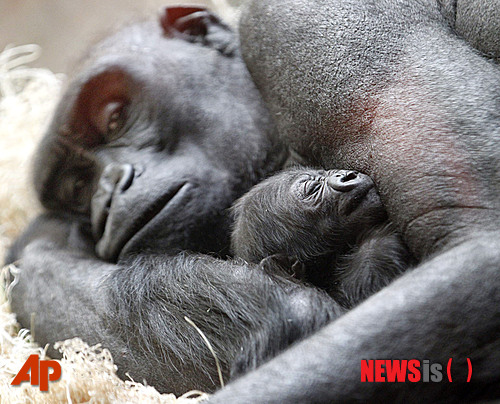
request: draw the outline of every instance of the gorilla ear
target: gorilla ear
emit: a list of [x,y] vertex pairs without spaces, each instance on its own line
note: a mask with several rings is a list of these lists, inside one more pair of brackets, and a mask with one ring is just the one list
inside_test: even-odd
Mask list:
[[175,7],[166,7],[161,15],[160,20],[163,29],[166,35],[175,35],[175,33],[183,32],[187,33],[191,30],[200,30],[204,28],[207,29],[200,22],[205,15],[209,14],[207,9],[199,7],[177,6]]
[[173,7],[166,7],[162,12],[160,16],[160,23],[166,36],[171,37],[181,38],[190,42],[199,43],[214,48],[226,56],[230,56],[234,54],[237,48],[235,35],[230,28],[219,19],[216,15],[204,8],[199,7],[179,6]]

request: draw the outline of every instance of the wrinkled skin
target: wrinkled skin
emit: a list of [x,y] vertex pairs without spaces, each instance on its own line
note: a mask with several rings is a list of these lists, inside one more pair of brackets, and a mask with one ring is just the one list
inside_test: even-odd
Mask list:
[[[373,402],[459,402],[500,397],[500,272],[500,196],[500,67],[474,47],[479,36],[463,27],[472,26],[492,27],[494,35],[483,29],[482,50],[498,58],[498,2],[476,1],[468,3],[475,13],[460,13],[466,1],[446,2],[402,0],[365,1],[361,0],[253,0],[243,17],[240,30],[244,58],[271,111],[276,115],[280,134],[306,163],[364,171],[374,179],[390,218],[422,264],[338,320],[214,396],[212,402],[222,403]],[[445,364],[453,357],[453,383],[360,383],[360,359],[424,359]],[[467,384],[467,358],[471,359],[473,370],[471,384]]]
[[[184,318],[188,317],[209,339],[221,364],[223,378],[227,381],[236,356],[240,355],[237,373],[245,372],[338,316],[342,311],[325,293],[282,279],[267,276],[254,265],[217,259],[202,252],[225,256],[229,244],[228,209],[233,201],[264,176],[282,166],[286,154],[275,137],[275,129],[240,56],[235,35],[216,16],[199,9],[175,8],[170,8],[160,21],[153,20],[128,26],[92,48],[70,83],[35,156],[34,181],[40,200],[49,211],[35,220],[12,247],[7,262],[16,261],[21,271],[12,292],[12,307],[24,328],[34,323],[36,339],[42,345],[77,336],[91,344],[100,343],[111,351],[120,376],[148,383],[161,391],[182,394],[193,388],[211,392],[220,385],[214,358],[196,330]],[[241,358],[241,348],[244,340],[253,357]],[[179,250],[197,252],[176,254]]]

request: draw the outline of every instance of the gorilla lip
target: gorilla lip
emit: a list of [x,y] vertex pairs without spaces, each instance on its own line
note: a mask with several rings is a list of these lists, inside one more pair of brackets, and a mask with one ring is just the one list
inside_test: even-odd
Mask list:
[[139,232],[148,226],[149,223],[169,205],[175,200],[177,196],[181,194],[181,190],[185,188],[188,184],[188,182],[183,182],[170,188],[164,195],[159,198],[145,210],[143,214],[137,217],[130,226],[121,233],[113,238],[107,237],[105,231],[103,236],[98,242],[96,248],[97,254],[101,257],[112,261],[116,261],[128,242],[134,238]]

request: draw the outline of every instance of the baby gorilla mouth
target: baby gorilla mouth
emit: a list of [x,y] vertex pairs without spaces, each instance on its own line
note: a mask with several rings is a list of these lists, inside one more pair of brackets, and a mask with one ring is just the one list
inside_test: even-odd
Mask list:
[[185,188],[188,184],[184,182],[172,185],[169,189],[145,208],[137,209],[134,203],[126,198],[126,190],[132,185],[134,174],[133,168],[129,165],[111,165],[106,168],[102,176],[97,190],[92,199],[91,208],[91,219],[93,235],[96,242],[96,252],[99,257],[106,260],[115,261],[126,244],[138,233],[146,227],[169,205],[181,194],[181,190]]

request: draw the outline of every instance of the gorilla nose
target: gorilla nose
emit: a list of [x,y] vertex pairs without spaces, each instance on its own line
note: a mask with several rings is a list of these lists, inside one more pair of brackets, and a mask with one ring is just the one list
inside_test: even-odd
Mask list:
[[361,175],[355,171],[341,170],[337,170],[328,176],[327,182],[331,187],[337,191],[343,192],[347,192],[355,188],[362,183],[363,183],[363,179]]
[[132,165],[126,164],[109,164],[104,170],[99,181],[98,188],[92,198],[91,203],[91,219],[93,234],[97,241],[103,235],[109,211],[113,197],[118,193],[122,193],[128,189],[132,183],[134,176],[134,169]]

